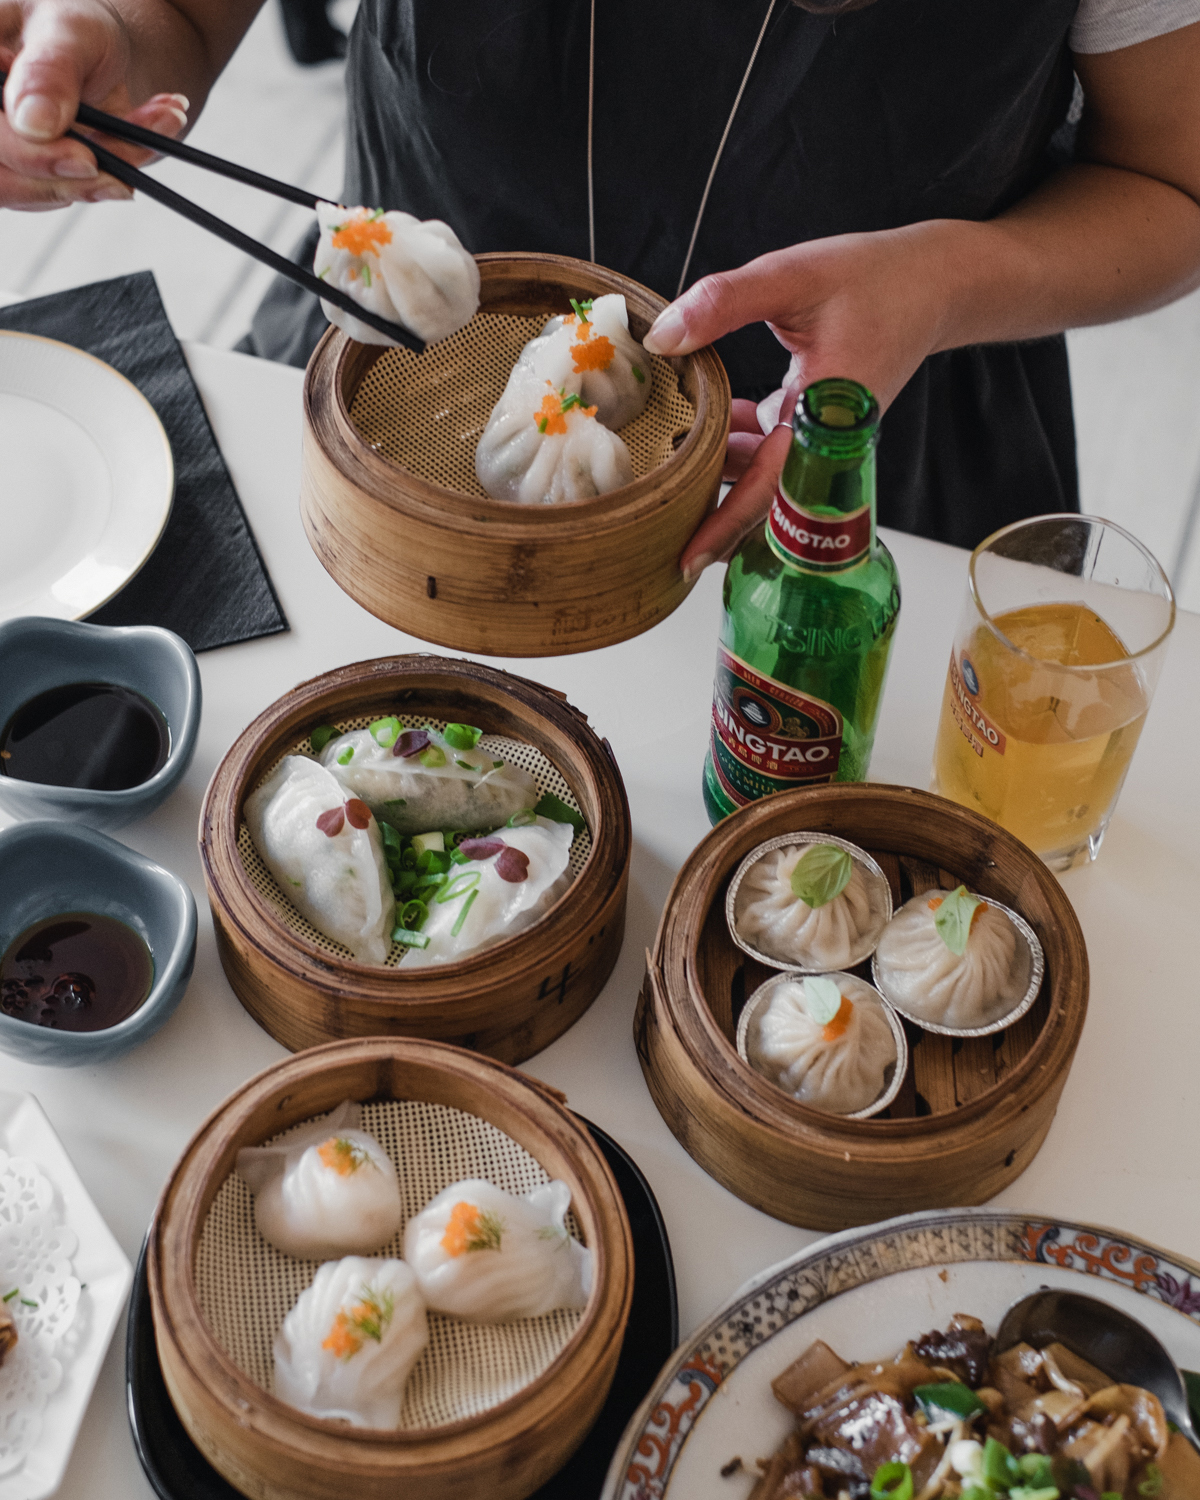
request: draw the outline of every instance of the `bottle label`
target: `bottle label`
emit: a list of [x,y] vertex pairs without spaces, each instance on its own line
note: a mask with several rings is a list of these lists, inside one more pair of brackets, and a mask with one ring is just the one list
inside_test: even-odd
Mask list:
[[843,717],[836,708],[759,672],[719,645],[714,692],[711,741],[713,762],[720,785],[733,803],[743,806],[766,795],[802,786],[830,782],[837,773],[842,745]]
[[980,692],[980,685],[974,666],[964,650],[961,659],[961,672],[952,650],[949,669],[950,687],[950,710],[960,731],[976,755],[982,758],[987,747],[1004,756],[1006,745],[1006,736],[986,715],[977,702]]
[[792,502],[777,485],[768,518],[766,532],[769,544],[782,561],[808,570],[839,571],[862,561],[869,553],[871,542],[871,506],[867,504],[853,512],[837,516],[819,516]]

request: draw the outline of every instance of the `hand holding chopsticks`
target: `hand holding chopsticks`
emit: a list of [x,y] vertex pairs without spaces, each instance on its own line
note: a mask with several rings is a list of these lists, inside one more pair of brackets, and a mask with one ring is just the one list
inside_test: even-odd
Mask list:
[[[415,352],[422,353],[426,344],[405,328],[365,308],[341,289],[328,285],[310,271],[274,251],[174,191],[87,136],[70,129],[65,134],[86,146],[102,169],[132,189],[140,191],[256,259],[299,286],[342,309],[395,342]],[[188,163],[313,210],[321,199],[310,193],[81,103],[76,114],[77,123],[127,142]],[[8,76],[0,70],[0,90]]]

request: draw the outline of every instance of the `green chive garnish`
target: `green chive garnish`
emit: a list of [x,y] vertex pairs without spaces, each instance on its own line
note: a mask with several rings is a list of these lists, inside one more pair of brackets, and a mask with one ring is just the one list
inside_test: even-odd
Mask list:
[[645,377],[643,372],[636,364],[631,366],[632,372],[636,380],[640,384],[645,382]]
[[435,899],[438,904],[445,904],[452,900],[458,899],[474,889],[479,885],[481,877],[478,871],[463,872],[447,883],[438,893]]
[[451,936],[457,936],[461,930],[471,906],[478,895],[478,889],[471,891],[461,909],[451,930]]
[[411,948],[423,949],[428,947],[431,940],[428,934],[413,930],[397,927],[392,934],[392,941]]

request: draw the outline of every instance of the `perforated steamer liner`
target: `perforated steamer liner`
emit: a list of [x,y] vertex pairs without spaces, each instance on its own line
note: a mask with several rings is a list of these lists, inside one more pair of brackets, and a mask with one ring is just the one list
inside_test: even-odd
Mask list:
[[[272,1390],[272,1345],[285,1316],[314,1278],[319,1262],[297,1260],[273,1248],[255,1228],[252,1194],[235,1172],[222,1185],[206,1218],[196,1257],[194,1286],[206,1319],[216,1339],[238,1368],[264,1390]],[[469,1323],[431,1311],[428,1315],[430,1342],[407,1381],[401,1420],[402,1429],[431,1428],[475,1416],[516,1394],[546,1370],[567,1345],[583,1313],[564,1309],[506,1325]],[[427,1101],[375,1102],[364,1106],[362,1128],[378,1138],[398,1171],[405,1223],[442,1189],[464,1178],[480,1177],[519,1197],[551,1180],[533,1157],[506,1134],[476,1116]],[[403,1223],[399,1234],[373,1256],[403,1258]],[[566,1222],[577,1239],[583,1237],[573,1214]]]
[[[460,1048],[404,1038],[369,1037],[319,1046],[275,1064],[241,1086],[198,1128],[166,1182],[149,1235],[146,1263],[157,1349],[169,1395],[190,1437],[228,1482],[256,1500],[386,1500],[410,1493],[426,1500],[459,1500],[463,1494],[487,1495],[488,1500],[523,1500],[563,1464],[596,1420],[615,1372],[632,1299],[633,1249],[627,1214],[611,1172],[586,1127],[565,1108],[561,1095],[512,1068]],[[548,1176],[568,1183],[574,1222],[593,1255],[594,1277],[586,1306],[556,1353],[547,1347],[520,1349],[509,1329],[508,1362],[524,1383],[505,1396],[495,1367],[485,1377],[431,1378],[446,1348],[441,1336],[405,1414],[476,1410],[432,1425],[369,1430],[306,1415],[276,1398],[238,1364],[262,1360],[251,1337],[234,1358],[214,1330],[238,1295],[282,1307],[288,1291],[277,1286],[262,1293],[253,1266],[212,1274],[213,1247],[229,1226],[228,1185],[240,1148],[261,1144],[333,1109],[344,1099],[358,1100],[392,1151],[403,1134],[415,1156],[404,1195],[407,1211],[444,1181],[491,1172],[506,1186],[527,1186]]]
[[[475,449],[524,345],[541,333],[547,319],[480,312],[462,330],[418,355],[404,349],[388,349],[375,361],[359,387],[349,408],[350,418],[368,443],[390,460],[431,483],[466,495],[485,496],[475,471]],[[635,477],[642,477],[669,460],[695,421],[695,408],[680,390],[675,372],[665,359],[647,354],[651,392],[645,411],[618,432],[630,453]]]
[[[277,919],[291,932],[319,948],[348,962],[355,962],[351,951],[314,928],[289,900],[260,856],[244,820],[238,830],[238,853],[250,883]],[[478,747],[496,758],[505,758],[533,774],[540,795],[553,794],[582,816],[583,812],[566,780],[547,757],[531,744],[505,736],[483,735]],[[570,849],[569,867],[576,878],[580,874],[592,849],[592,838],[586,826],[577,832]],[[286,754],[312,756],[310,736],[304,735],[269,765],[250,791],[267,781]],[[444,731],[447,721],[422,715],[396,715],[404,728],[432,727]],[[376,716],[343,717],[336,726],[341,734],[368,727]],[[403,945],[393,942],[386,963],[390,968],[399,965],[409,950]]]

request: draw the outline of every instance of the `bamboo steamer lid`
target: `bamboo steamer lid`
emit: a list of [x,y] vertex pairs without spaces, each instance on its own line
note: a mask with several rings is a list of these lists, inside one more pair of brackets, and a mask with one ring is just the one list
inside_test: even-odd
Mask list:
[[[194,1443],[227,1481],[255,1500],[385,1500],[446,1500],[466,1494],[522,1500],[560,1468],[590,1429],[608,1394],[628,1320],[633,1280],[632,1238],[620,1194],[598,1147],[553,1090],[487,1058],[435,1043],[377,1038],[317,1048],[269,1067],[235,1092],[205,1121],[186,1148],[163,1191],[151,1230],[147,1264],[157,1348],[171,1399]],[[506,1325],[468,1325],[430,1313],[431,1342],[409,1379],[400,1430],[368,1430],[307,1416],[269,1392],[269,1356],[255,1360],[255,1342],[266,1348],[296,1289],[277,1285],[290,1275],[298,1288],[310,1281],[316,1267],[278,1254],[256,1233],[249,1192],[233,1172],[237,1152],[330,1110],[347,1098],[365,1103],[367,1123],[399,1158],[410,1213],[436,1183],[482,1174],[517,1192],[556,1177],[571,1187],[572,1228],[594,1253],[595,1276],[586,1308]],[[471,1379],[454,1367],[466,1358]]]
[[[740,810],[710,831],[681,869],[666,903],[634,1018],[637,1053],[657,1108],[685,1149],[730,1191],[776,1218],[814,1229],[836,1230],[927,1208],[979,1204],[991,1198],[1025,1170],[1046,1138],[1078,1044],[1087,1009],[1088,961],[1079,921],[1056,878],[1026,846],[987,819],[931,794],[904,787],[838,783],[769,797]],[[924,889],[967,887],[1017,910],[1033,928],[1044,950],[1045,972],[1038,1000],[1016,1024],[998,1035],[962,1039],[925,1032],[905,1022],[911,1059],[904,1085],[885,1114],[864,1120],[850,1120],[802,1105],[758,1075],[736,1055],[735,1038],[741,1004],[772,972],[736,947],[725,923],[725,892],[740,862],[759,844],[786,833],[809,831],[837,835],[864,848],[887,873],[896,907]]]
[[596,649],[639,634],[670,614],[689,593],[677,561],[700,520],[717,502],[730,416],[730,392],[723,366],[711,347],[671,361],[648,355],[653,389],[647,411],[620,432],[634,459],[634,482],[604,496],[556,505],[521,505],[491,500],[473,473],[475,446],[522,347],[553,315],[571,312],[570,301],[616,292],[626,298],[631,331],[640,340],[666,302],[648,289],[613,271],[568,257],[528,254],[478,255],[482,281],[480,309],[470,325],[416,357],[408,351],[361,345],[332,327],[315,350],[306,373],[301,509],[305,529],[318,558],[340,586],[371,613],[414,636],[458,649],[502,656],[538,656]]
[[[409,654],[357,663],[302,683],[265,710],[237,739],[212,777],[200,816],[200,852],[222,966],[241,1003],[270,1034],[293,1051],[352,1036],[403,1035],[453,1042],[515,1064],[541,1050],[573,1024],[596,998],[615,965],[623,938],[631,842],[629,811],[621,776],[610,749],[561,694],[525,679],[469,661]],[[466,722],[485,730],[481,745],[532,770],[542,791],[552,792],[579,812],[587,825],[571,846],[575,880],[542,920],[504,941],[454,962],[413,969],[367,966],[310,926],[292,906],[258,856],[241,816],[245,800],[285,755],[302,750],[317,725],[357,726],[391,713],[412,724]]]

